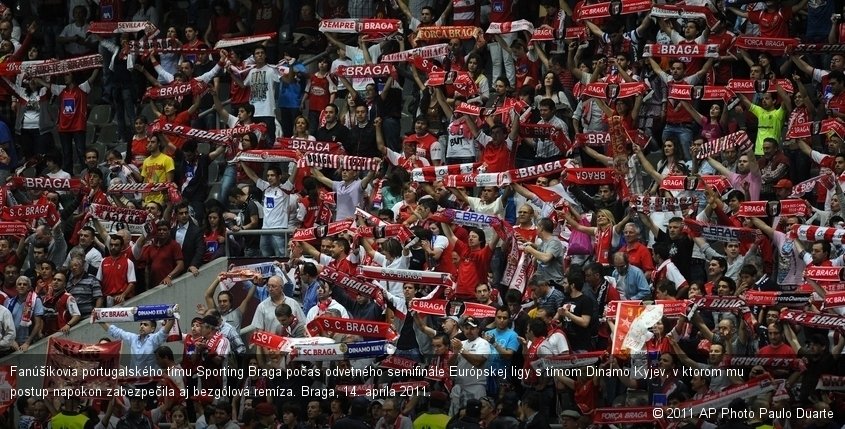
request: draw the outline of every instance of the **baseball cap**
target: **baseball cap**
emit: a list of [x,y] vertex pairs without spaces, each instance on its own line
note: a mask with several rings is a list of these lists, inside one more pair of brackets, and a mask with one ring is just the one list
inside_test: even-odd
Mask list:
[[451,320],[457,323],[460,323],[460,318],[457,316],[450,316],[446,317],[446,320]]
[[476,417],[476,418],[480,417],[481,408],[481,404],[480,400],[476,399],[469,399],[466,404],[466,416],[472,417]]
[[472,327],[479,327],[478,323],[475,318],[467,316],[463,319],[461,324],[464,325],[468,325]]
[[275,408],[271,404],[266,402],[262,402],[255,407],[256,413],[261,416],[268,416],[275,415]]
[[783,178],[778,181],[774,186],[774,188],[786,188],[790,189],[793,187],[793,183],[789,179]]
[[560,417],[562,418],[566,417],[576,419],[580,419],[582,414],[578,411],[574,409],[568,409],[561,412]]

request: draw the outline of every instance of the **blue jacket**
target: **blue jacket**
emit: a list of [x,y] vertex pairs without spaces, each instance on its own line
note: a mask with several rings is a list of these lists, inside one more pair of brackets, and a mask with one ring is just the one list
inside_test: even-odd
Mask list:
[[[651,289],[642,270],[634,265],[628,264],[628,268],[624,293],[625,295],[625,299],[634,300],[644,299],[650,297],[651,293]],[[612,276],[619,282],[620,277],[618,271],[614,269]]]

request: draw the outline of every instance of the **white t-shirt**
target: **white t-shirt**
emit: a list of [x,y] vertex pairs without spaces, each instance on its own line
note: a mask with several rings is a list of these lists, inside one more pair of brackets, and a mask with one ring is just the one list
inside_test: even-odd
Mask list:
[[276,93],[274,84],[278,83],[280,79],[279,71],[275,68],[265,64],[264,66],[251,69],[244,81],[244,85],[250,88],[250,102],[255,108],[254,117],[274,117]]
[[[346,55],[351,61],[353,65],[365,65],[366,63],[363,52],[360,48],[347,45],[346,48]],[[365,78],[354,78],[351,83],[356,91],[360,92],[365,90],[367,85],[373,82],[372,78],[367,77]],[[376,44],[369,47],[368,50],[370,57],[376,63],[381,54],[381,48],[379,44]]]
[[341,181],[337,181],[333,182],[332,190],[336,192],[336,221],[352,218],[355,216],[355,209],[360,206],[363,200],[363,190],[361,186],[361,180],[356,180],[348,184]]
[[287,228],[289,225],[289,213],[290,195],[293,191],[293,184],[289,181],[277,187],[271,187],[269,183],[262,179],[256,180],[256,186],[264,192],[263,207],[264,216],[263,225],[264,228]]
[[[405,256],[401,256],[388,263],[385,255],[377,251],[376,251],[373,257],[373,261],[385,268],[394,269],[409,269],[409,259]],[[393,295],[399,297],[403,297],[403,282],[398,282],[382,281],[386,289]]]

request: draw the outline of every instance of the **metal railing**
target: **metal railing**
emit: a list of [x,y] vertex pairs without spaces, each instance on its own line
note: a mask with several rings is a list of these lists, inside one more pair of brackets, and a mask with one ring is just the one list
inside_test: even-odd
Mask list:
[[[285,242],[290,243],[290,238],[296,230],[294,229],[289,229],[278,228],[274,229],[241,230],[236,232],[232,231],[227,233],[236,236],[253,236],[274,235],[281,234],[285,236]],[[225,250],[225,254],[228,259],[231,255],[229,244],[229,240],[226,240]],[[287,257],[287,249],[283,249],[283,255],[280,257]]]

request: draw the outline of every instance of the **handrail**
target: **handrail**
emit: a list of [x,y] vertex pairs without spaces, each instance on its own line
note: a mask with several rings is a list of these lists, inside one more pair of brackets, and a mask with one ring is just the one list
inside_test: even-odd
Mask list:
[[[289,242],[289,238],[297,229],[274,228],[272,229],[258,229],[234,231],[229,231],[228,234],[239,236],[237,235],[250,236],[256,236],[271,235],[282,234],[286,236],[286,242]],[[229,240],[226,240],[225,250],[225,254],[228,259],[231,255],[229,245]],[[282,257],[286,257],[287,255],[283,253]],[[287,249],[283,249],[284,252],[287,252]]]
[[[321,59],[326,56],[331,52],[325,51],[321,53],[307,59],[300,64],[304,65],[308,65],[312,63]],[[213,107],[201,112],[197,117],[202,118],[212,113],[215,109]],[[231,103],[231,98],[221,103],[225,106]]]

